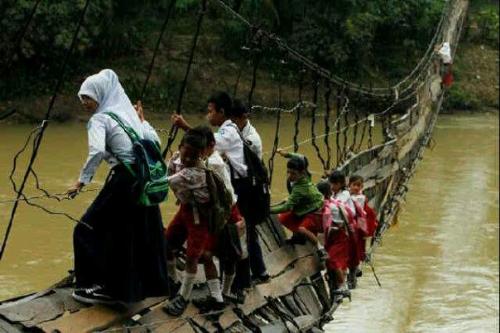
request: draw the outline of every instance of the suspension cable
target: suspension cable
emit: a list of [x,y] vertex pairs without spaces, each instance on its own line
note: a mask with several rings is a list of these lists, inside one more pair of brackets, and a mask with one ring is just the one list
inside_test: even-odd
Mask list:
[[[203,21],[207,8],[207,0],[201,0],[201,6],[197,22],[195,35],[194,35],[189,57],[188,64],[186,69],[184,78],[182,82],[179,96],[176,110],[176,114],[181,114],[182,110],[182,104],[184,95],[187,85],[188,78],[189,76],[194,59],[194,55],[196,50],[199,37]],[[167,144],[162,154],[162,157],[165,158],[173,143],[177,135],[178,131],[178,127],[172,124],[169,134]]]
[[[90,0],[86,0],[84,7],[82,10],[77,27],[74,33],[70,47],[66,53],[57,82],[44,119],[41,126],[40,131],[35,138],[35,144],[29,162],[19,189],[17,192],[17,199],[21,198],[24,194],[23,191],[30,173],[30,171],[35,161],[46,129],[59,91],[62,85],[65,71],[71,55],[73,53],[84,18],[90,3]],[[0,251],[0,261],[3,257],[14,219],[17,209],[19,201],[15,200],[4,237]]]

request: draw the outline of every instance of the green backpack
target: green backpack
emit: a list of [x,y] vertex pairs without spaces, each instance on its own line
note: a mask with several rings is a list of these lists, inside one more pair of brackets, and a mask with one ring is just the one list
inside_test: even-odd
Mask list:
[[138,194],[138,204],[145,206],[152,206],[157,205],[166,200],[168,193],[168,169],[161,155],[161,151],[157,142],[140,138],[136,132],[130,127],[124,124],[120,117],[114,113],[106,112],[106,114],[116,121],[119,125],[127,134],[131,140],[133,145],[133,152],[136,162],[135,170],[127,163],[121,161],[125,166],[137,180],[136,186],[136,190]]
[[207,168],[205,169],[206,175],[206,180],[208,191],[210,195],[210,201],[203,212],[207,217],[209,232],[213,234],[218,234],[223,230],[230,217],[233,203],[232,202],[232,195],[228,190],[224,182],[219,175],[215,173],[212,169]]

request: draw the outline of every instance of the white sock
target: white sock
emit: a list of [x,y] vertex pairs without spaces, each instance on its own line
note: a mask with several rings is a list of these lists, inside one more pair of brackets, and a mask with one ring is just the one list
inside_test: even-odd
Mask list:
[[235,274],[230,275],[224,274],[223,273],[223,278],[222,283],[223,289],[222,291],[224,295],[230,295],[231,291],[231,287],[235,278]]
[[213,280],[208,280],[207,283],[210,291],[210,295],[214,298],[219,302],[223,302],[222,292],[221,291],[221,287],[219,279],[211,279]]
[[176,284],[179,280],[179,278],[178,276],[176,266],[176,259],[172,259],[174,260],[167,260],[167,269],[168,275]]
[[179,294],[186,300],[190,300],[191,294],[193,288],[196,275],[196,274],[185,273],[181,287],[179,291]]

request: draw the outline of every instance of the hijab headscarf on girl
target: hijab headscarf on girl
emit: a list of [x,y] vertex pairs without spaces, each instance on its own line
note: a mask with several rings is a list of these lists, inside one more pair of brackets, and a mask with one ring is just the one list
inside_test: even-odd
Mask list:
[[117,114],[125,124],[133,128],[140,137],[144,137],[141,122],[137,114],[137,113],[119,81],[117,74],[112,69],[104,69],[97,74],[91,75],[84,81],[78,93],[79,98],[82,99],[83,94],[98,102],[98,107],[95,113],[110,112]]

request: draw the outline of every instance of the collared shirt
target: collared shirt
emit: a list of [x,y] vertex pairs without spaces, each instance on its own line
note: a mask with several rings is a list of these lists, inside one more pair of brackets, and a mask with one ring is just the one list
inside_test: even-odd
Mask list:
[[236,204],[237,200],[237,197],[232,186],[230,174],[228,170],[227,165],[224,161],[220,155],[218,151],[214,151],[207,160],[207,166],[215,172],[223,181],[227,189],[230,193],[232,197],[233,204]]
[[247,123],[243,129],[242,128],[241,133],[245,140],[249,141],[251,143],[250,145],[250,149],[262,160],[263,154],[262,141],[260,136],[256,130],[251,124],[249,120]]
[[179,152],[175,152],[168,164],[170,176],[168,177],[169,185],[178,200],[183,204],[192,204],[193,202],[202,203],[206,203],[211,199],[206,181],[206,173],[204,168],[200,167],[195,167],[185,168],[181,161]]
[[243,178],[247,177],[247,168],[244,157],[243,142],[241,138],[236,125],[230,120],[226,120],[214,135],[216,143],[215,148],[219,153],[227,158],[235,174],[235,178]]
[[300,217],[318,210],[323,207],[324,201],[323,195],[319,191],[308,176],[305,176],[295,182],[292,188],[291,193],[286,202],[275,206],[271,207],[271,214],[276,214],[288,211],[292,211],[296,215]]
[[332,199],[334,199],[338,200],[342,203],[349,209],[353,216],[355,216],[355,214],[356,210],[350,194],[348,190],[342,190],[332,195]]
[[[120,161],[128,163],[132,163],[135,161],[133,153],[133,146],[130,138],[120,126],[110,116],[103,113],[97,113],[91,117],[87,125],[89,152],[88,157],[80,173],[79,181],[86,185],[91,181],[99,165],[104,160],[112,167],[116,166]],[[143,128],[144,138],[160,143],[160,140],[156,132],[147,121],[142,122]]]

